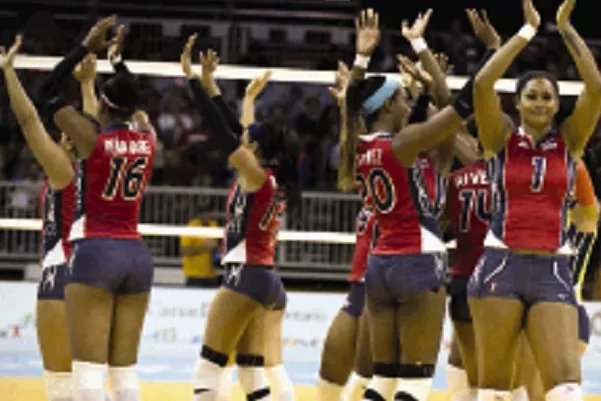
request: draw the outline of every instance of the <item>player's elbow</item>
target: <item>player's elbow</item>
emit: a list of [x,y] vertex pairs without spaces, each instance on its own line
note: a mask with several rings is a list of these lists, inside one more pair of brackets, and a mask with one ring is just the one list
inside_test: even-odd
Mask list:
[[47,172],[48,179],[51,187],[55,190],[61,190],[65,188],[72,182],[74,175],[73,171],[71,167],[64,166],[63,168],[55,168]]

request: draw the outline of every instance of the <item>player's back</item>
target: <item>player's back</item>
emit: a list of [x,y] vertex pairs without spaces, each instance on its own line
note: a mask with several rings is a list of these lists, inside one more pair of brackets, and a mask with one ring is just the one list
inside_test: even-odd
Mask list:
[[408,254],[416,254],[426,252],[441,252],[445,250],[437,219],[445,196],[444,181],[438,174],[434,174],[427,157],[417,157],[413,166],[408,168],[401,165],[392,152],[392,135],[385,133],[376,133],[360,137],[357,158],[357,173],[362,186],[367,188],[375,210],[379,233],[378,239],[372,253],[381,255]]
[[522,132],[518,131],[510,136],[504,150],[488,162],[488,170],[495,201],[491,222],[491,228],[485,240],[487,246],[493,247],[553,252],[558,250],[569,252],[566,242],[565,229],[569,195],[574,182],[575,165],[569,153],[565,142],[559,134],[551,133],[536,143]]
[[489,226],[491,211],[490,183],[487,176],[484,161],[478,161],[472,165],[453,172],[449,178],[449,185],[446,208],[446,214],[450,227],[456,238],[457,246],[454,258],[454,263],[451,269],[451,274],[455,276],[470,276],[476,264],[484,249],[483,244]]
[[85,238],[103,237],[121,239],[140,239],[137,226],[141,201],[152,172],[155,149],[155,143],[148,134],[131,130],[127,124],[114,124],[104,129],[98,136],[96,145],[87,159],[78,161],[76,172],[76,183],[77,199],[75,216],[70,239],[75,240]]
[[228,196],[226,222],[224,235],[222,264],[234,263],[239,264],[270,266],[274,266],[275,247],[277,243],[277,235],[283,215],[286,209],[286,201],[284,192],[279,186],[271,170],[265,169],[266,178],[261,188],[254,192],[245,192],[237,180],[233,185]]

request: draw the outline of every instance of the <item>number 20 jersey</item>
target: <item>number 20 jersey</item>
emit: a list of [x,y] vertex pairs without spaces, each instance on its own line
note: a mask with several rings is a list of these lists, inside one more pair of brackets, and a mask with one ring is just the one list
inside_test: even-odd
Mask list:
[[446,196],[446,182],[438,173],[428,158],[419,156],[411,168],[405,167],[397,160],[392,151],[392,135],[384,132],[361,136],[357,154],[357,173],[360,185],[367,189],[367,195],[371,200],[376,214],[379,236],[371,253],[375,255],[390,255],[444,252],[445,248],[438,222]]
[[570,250],[567,241],[565,229],[569,202],[569,195],[575,183],[575,164],[569,153],[565,142],[559,134],[552,132],[536,143],[520,129],[509,137],[504,150],[487,162],[487,170],[491,182],[494,204],[490,227],[484,245],[489,247],[553,252],[569,254]]
[[96,145],[87,159],[78,161],[76,168],[76,199],[74,220],[71,229],[70,240],[99,237],[121,239],[140,239],[137,227],[141,201],[152,171],[155,152],[155,142],[149,134],[131,130],[130,126],[125,124],[112,124],[98,134]]

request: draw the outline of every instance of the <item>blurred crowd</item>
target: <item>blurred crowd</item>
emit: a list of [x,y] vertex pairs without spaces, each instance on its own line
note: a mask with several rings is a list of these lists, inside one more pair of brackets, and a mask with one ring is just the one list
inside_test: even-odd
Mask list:
[[[233,175],[226,161],[217,150],[204,123],[201,110],[194,110],[187,89],[182,79],[145,77],[140,77],[144,95],[144,105],[158,133],[159,145],[153,178],[153,185],[172,186],[201,186],[222,187],[228,185]],[[257,121],[269,120],[295,130],[303,140],[301,167],[303,188],[313,190],[335,190],[335,181],[338,162],[338,112],[325,85],[289,84],[274,83],[269,85],[257,103]],[[0,89],[0,179],[38,182],[41,172],[27,148],[11,113],[5,90]],[[579,79],[564,46],[552,25],[548,25],[539,36],[522,54],[511,70],[510,76],[515,76],[524,70],[543,69],[551,72],[561,79]],[[41,14],[30,18],[24,28],[25,36],[24,53],[43,55],[64,55],[78,38],[85,23],[73,24],[69,35],[49,15]],[[471,33],[467,24],[457,19],[448,32],[430,32],[427,40],[431,47],[448,55],[455,75],[466,75],[472,73],[483,49]],[[130,32],[125,55],[130,59],[177,61],[184,37],[183,29],[180,36],[160,37],[148,36],[146,41]],[[395,54],[413,54],[403,39],[385,32],[383,43],[372,59],[370,70],[392,72],[396,70]],[[291,66],[290,60],[282,60],[282,55],[263,43],[252,42],[247,53],[231,60],[238,64],[264,67]],[[329,50],[315,57],[304,60],[302,68],[335,70],[337,59],[352,62],[354,45],[352,36],[347,46],[329,45]],[[222,81],[221,85],[226,98],[233,109],[239,110],[246,82],[238,81]],[[43,71],[20,71],[22,79],[29,91],[33,91]],[[69,89],[71,98],[77,104],[79,95],[75,80]],[[512,94],[503,95],[503,104],[509,112],[512,108]],[[9,44],[13,33],[4,30],[1,37],[2,44]],[[149,46],[147,40],[161,41],[161,46]],[[600,47],[593,45],[594,54],[600,58]],[[563,98],[568,104],[573,99]]]

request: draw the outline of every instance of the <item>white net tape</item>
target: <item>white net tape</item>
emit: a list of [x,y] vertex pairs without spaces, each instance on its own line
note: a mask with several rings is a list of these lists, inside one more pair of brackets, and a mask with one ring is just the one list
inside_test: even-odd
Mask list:
[[[274,73],[269,81],[278,82],[288,82],[318,84],[334,84],[334,72],[280,68],[268,68]],[[169,77],[183,77],[180,64],[175,62],[127,61],[128,68],[135,74]],[[262,73],[267,68],[245,67],[221,64],[215,73],[216,79],[234,79],[249,80]],[[32,56],[18,56],[15,60],[15,68],[21,69],[50,70],[60,61],[60,57]],[[559,84],[561,96],[578,96],[583,88],[582,82],[574,81],[560,81]],[[496,85],[498,92],[511,93],[515,92],[515,79],[500,79]],[[464,85],[467,79],[466,77],[450,76],[446,79],[451,90],[458,90]],[[101,73],[108,73],[113,72],[112,66],[105,60],[99,60],[97,70]],[[397,79],[399,74],[385,74]]]

